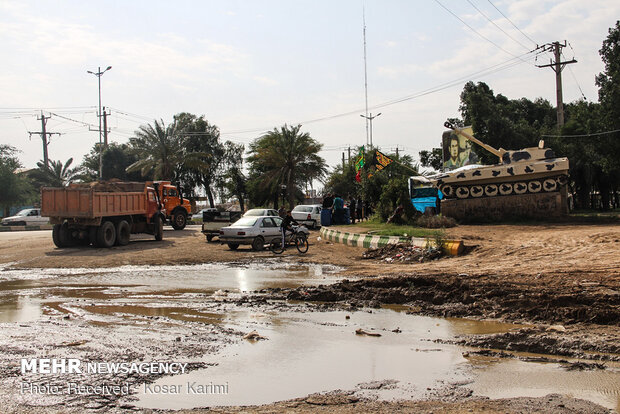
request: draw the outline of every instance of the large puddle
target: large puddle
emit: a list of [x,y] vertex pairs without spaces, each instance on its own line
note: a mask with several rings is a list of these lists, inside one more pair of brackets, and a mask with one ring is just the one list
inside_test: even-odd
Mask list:
[[[217,324],[244,332],[255,330],[268,339],[256,341],[245,340],[238,344],[226,346],[219,354],[208,354],[203,361],[213,365],[184,375],[161,378],[151,385],[139,385],[138,400],[131,403],[143,408],[186,408],[214,406],[263,404],[330,390],[354,390],[357,395],[388,400],[432,397],[447,391],[468,388],[476,395],[494,398],[543,395],[557,393],[586,399],[620,411],[620,365],[607,363],[607,370],[568,371],[559,363],[542,363],[477,356],[463,357],[466,348],[435,343],[434,339],[450,339],[463,334],[483,334],[505,332],[518,326],[504,323],[427,317],[406,314],[407,306],[349,312],[339,311],[277,311],[274,306],[250,307],[220,303],[221,298],[241,297],[244,293],[269,288],[332,283],[338,279],[335,268],[320,266],[291,266],[276,262],[259,265],[210,265],[142,267],[127,266],[95,271],[88,269],[5,270],[0,276],[0,322],[20,322],[41,320],[57,313],[74,313],[104,329],[107,324],[122,322],[130,326],[145,318],[161,318],[165,321]],[[358,328],[381,336],[356,335]]]

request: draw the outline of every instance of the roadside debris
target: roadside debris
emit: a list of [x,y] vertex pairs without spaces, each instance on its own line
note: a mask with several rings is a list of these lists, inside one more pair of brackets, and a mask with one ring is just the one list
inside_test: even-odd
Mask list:
[[255,329],[244,336],[243,339],[250,340],[257,340],[255,341],[262,340],[267,340],[268,338],[259,334]]
[[422,248],[414,246],[410,243],[399,243],[395,244],[387,244],[386,246],[379,248],[371,248],[364,252],[362,256],[363,259],[373,259],[382,260],[386,262],[425,262],[438,259],[443,256],[442,250],[433,247],[427,248]]
[[355,331],[356,335],[363,335],[376,337],[380,337],[381,335],[381,334],[364,330],[360,328]]

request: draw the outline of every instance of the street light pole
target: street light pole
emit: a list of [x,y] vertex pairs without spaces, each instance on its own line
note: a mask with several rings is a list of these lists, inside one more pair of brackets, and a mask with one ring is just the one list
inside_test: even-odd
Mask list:
[[98,80],[98,91],[99,103],[98,107],[99,129],[99,179],[102,180],[102,154],[103,150],[102,145],[103,147],[102,140],[102,125],[101,94],[101,77],[104,73],[113,67],[109,66],[102,72],[99,66],[97,72],[87,71],[87,73],[97,76]]
[[373,116],[371,112],[369,115],[370,116],[360,115],[360,116],[368,120],[370,125],[370,148],[372,148],[373,144],[372,138],[373,136],[373,130],[372,123],[373,119],[381,115],[383,113],[379,113]]

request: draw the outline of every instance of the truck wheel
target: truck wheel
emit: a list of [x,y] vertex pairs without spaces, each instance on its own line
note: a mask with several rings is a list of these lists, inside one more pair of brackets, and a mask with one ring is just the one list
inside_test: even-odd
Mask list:
[[116,231],[115,227],[113,223],[109,221],[104,221],[98,229],[97,234],[97,243],[99,247],[103,247],[108,248],[113,246],[116,240]]
[[237,243],[229,243],[227,244],[230,250],[237,250],[239,246],[239,244]]
[[260,236],[259,236],[255,238],[252,243],[252,249],[255,251],[259,251],[263,250],[265,242],[264,238]]
[[128,244],[130,239],[130,227],[129,223],[125,220],[121,220],[118,224],[116,228],[116,245],[124,246]]
[[213,240],[214,236],[212,235],[206,235],[206,238],[208,242],[211,242]]
[[163,221],[160,215],[157,215],[154,220],[154,231],[155,241],[159,241],[163,240]]
[[62,224],[55,224],[53,227],[52,232],[52,236],[54,244],[59,248],[61,248],[65,247],[62,243],[61,241],[60,234],[62,228]]
[[173,215],[171,222],[172,226],[175,230],[182,230],[186,227],[187,221],[187,214],[183,211],[179,211]]

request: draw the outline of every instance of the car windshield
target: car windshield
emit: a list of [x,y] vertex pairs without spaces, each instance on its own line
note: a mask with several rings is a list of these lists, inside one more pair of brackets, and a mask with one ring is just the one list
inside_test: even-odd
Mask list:
[[26,210],[22,210],[17,213],[16,216],[28,216],[28,214],[29,214],[31,210],[29,209],[24,209]]
[[264,209],[250,209],[252,210],[248,210],[244,215],[245,216],[263,216],[265,211]]
[[254,226],[254,225],[258,219],[257,217],[243,217],[237,221],[233,224],[232,223],[231,227],[249,227]]
[[312,212],[313,208],[314,207],[308,206],[297,206],[292,210],[295,212],[303,212],[308,213]]

